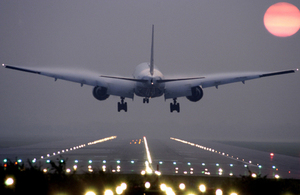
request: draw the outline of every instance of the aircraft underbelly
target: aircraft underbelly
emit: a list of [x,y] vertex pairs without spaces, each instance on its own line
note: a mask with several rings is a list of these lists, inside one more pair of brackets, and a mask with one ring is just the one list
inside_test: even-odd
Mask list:
[[164,89],[162,88],[152,86],[150,87],[146,87],[136,86],[135,90],[135,94],[138,96],[150,98],[158,97],[163,95],[164,93]]

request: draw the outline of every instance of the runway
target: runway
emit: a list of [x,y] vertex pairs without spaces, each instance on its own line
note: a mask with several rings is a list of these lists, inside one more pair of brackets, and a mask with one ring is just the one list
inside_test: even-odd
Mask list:
[[[50,166],[49,161],[51,160],[56,162],[62,160],[66,161],[66,167],[70,172],[77,171],[78,173],[100,171],[119,173],[140,173],[146,169],[145,161],[149,161],[150,154],[152,162],[148,163],[153,172],[158,170],[161,175],[182,175],[199,176],[238,177],[252,173],[254,177],[265,176],[269,178],[289,178],[300,179],[300,158],[279,154],[269,155],[271,153],[243,148],[206,140],[185,140],[173,137],[157,139],[139,137],[127,138],[123,138],[115,136],[110,136],[97,139],[87,138],[66,139],[54,141],[43,142],[16,147],[0,148],[0,158],[3,164],[7,163],[8,159],[14,162],[22,163],[26,164],[28,158],[33,165],[41,165],[43,170],[50,171]],[[145,140],[146,138],[148,147],[145,146]],[[148,148],[149,154],[146,152],[146,148]]]

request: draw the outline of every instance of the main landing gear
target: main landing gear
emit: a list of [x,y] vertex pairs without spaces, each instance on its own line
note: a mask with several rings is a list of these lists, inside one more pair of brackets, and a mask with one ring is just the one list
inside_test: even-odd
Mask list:
[[143,98],[143,103],[149,103],[149,98]]
[[177,98],[175,98],[173,99],[174,103],[170,103],[170,112],[177,111],[179,114],[180,110],[180,105],[181,104],[177,103]]
[[122,97],[121,98],[121,102],[118,102],[118,112],[121,112],[119,111],[124,110],[126,113],[127,111],[127,102],[124,102],[124,99],[126,98]]

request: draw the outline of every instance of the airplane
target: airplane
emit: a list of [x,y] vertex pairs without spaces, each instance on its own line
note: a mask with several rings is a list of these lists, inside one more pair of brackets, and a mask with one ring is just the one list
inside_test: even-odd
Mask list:
[[70,70],[60,71],[42,68],[32,68],[2,64],[5,68],[37,74],[54,78],[55,80],[60,79],[77,83],[81,85],[89,85],[94,87],[92,93],[95,98],[100,101],[104,101],[111,96],[118,96],[122,99],[118,104],[118,112],[123,110],[127,113],[127,102],[125,102],[125,98],[129,98],[134,99],[134,95],[143,97],[143,103],[149,103],[149,99],[159,97],[164,95],[165,100],[169,99],[173,99],[173,103],[170,103],[170,112],[176,111],[180,113],[180,106],[176,99],[180,97],[185,97],[192,102],[196,102],[202,99],[203,95],[203,88],[214,87],[218,88],[218,86],[237,82],[242,82],[244,85],[246,80],[249,80],[285,74],[294,73],[299,69],[294,69],[272,72],[243,73],[219,74],[215,74],[203,76],[186,78],[172,78],[166,79],[164,76],[154,64],[154,25],[152,25],[151,53],[150,58],[150,62],[145,62],[140,64],[136,67],[132,78],[94,74],[86,74],[83,72],[75,72]]

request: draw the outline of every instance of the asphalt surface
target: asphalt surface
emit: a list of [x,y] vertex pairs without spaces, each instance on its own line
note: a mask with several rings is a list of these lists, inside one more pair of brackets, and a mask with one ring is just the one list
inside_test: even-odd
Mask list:
[[[232,177],[244,175],[248,175],[252,173],[270,178],[278,177],[300,179],[300,158],[275,153],[272,157],[270,153],[233,146],[211,141],[201,140],[185,140],[171,137],[172,138],[151,139],[147,139],[148,146],[152,162],[150,165],[153,171],[158,170],[161,174],[168,175],[184,175],[207,176]],[[142,170],[146,170],[145,161],[149,161],[145,147],[145,142],[142,136],[130,138],[113,137],[91,138],[72,138],[29,144],[22,146],[0,148],[0,157],[2,164],[6,163],[5,159],[12,161],[26,164],[28,159],[35,165],[39,165],[44,169],[48,171],[50,170],[49,160],[57,162],[63,159],[66,163],[66,167],[71,171],[83,172],[104,170],[118,173],[141,173]]]

